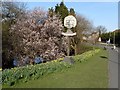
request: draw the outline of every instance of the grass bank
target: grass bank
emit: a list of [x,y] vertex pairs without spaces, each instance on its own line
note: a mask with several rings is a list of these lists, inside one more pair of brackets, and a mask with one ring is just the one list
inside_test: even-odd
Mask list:
[[[63,70],[59,72],[57,72],[47,75],[42,78],[40,78],[36,80],[32,80],[28,82],[24,83],[20,83],[20,82],[16,84],[15,85],[10,87],[11,88],[107,88],[108,86],[108,59],[107,61],[108,56],[107,51],[103,50],[99,50],[101,51],[91,57],[88,58],[88,59],[81,63],[79,62],[75,63],[71,68]],[[7,87],[5,86],[4,86],[2,87]]]

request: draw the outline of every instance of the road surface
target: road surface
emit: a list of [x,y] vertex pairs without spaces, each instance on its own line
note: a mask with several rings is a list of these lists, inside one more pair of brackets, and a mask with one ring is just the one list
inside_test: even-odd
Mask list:
[[87,45],[102,47],[102,48],[106,47],[108,51],[109,55],[108,62],[108,69],[109,81],[108,88],[119,88],[119,90],[120,90],[120,85],[118,84],[120,84],[118,80],[118,75],[120,75],[120,71],[118,73],[118,67],[119,69],[120,70],[120,61],[118,61],[120,58],[120,48],[115,47],[117,48],[115,49],[113,49],[113,46],[108,45],[104,43],[105,44],[94,44],[96,45],[89,44]]
[[109,78],[109,86],[107,87],[112,88],[118,88],[118,67],[120,64],[118,61],[118,58],[119,52],[118,48],[114,49],[111,49],[111,47],[107,47],[109,48],[107,49],[109,53],[109,59],[108,64]]

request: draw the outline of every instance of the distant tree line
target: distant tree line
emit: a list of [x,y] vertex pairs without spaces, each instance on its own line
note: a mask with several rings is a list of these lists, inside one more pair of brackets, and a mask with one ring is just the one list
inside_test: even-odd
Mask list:
[[101,34],[101,38],[102,42],[105,42],[109,40],[110,38],[110,43],[113,44],[117,44],[115,45],[120,47],[120,29],[118,29],[112,32],[105,33]]

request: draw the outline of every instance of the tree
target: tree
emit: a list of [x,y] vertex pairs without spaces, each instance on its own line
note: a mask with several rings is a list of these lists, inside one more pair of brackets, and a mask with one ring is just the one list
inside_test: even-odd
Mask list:
[[114,35],[115,39],[115,42],[116,46],[120,47],[120,29],[118,29],[113,32],[115,36]]
[[106,27],[101,25],[96,27],[96,31],[100,32],[99,33],[100,36],[102,33],[106,33],[107,29],[105,28]]
[[16,19],[19,18],[24,17],[25,10],[26,8],[25,3],[22,3],[18,2],[20,3],[16,2],[18,3],[12,2],[2,2],[2,8],[1,6],[2,12],[2,21],[1,19],[2,23],[2,61],[3,59],[2,64],[3,68],[7,68],[12,66],[12,60],[11,62],[12,56],[11,52],[12,46],[12,44],[11,44],[13,40],[9,39],[11,38],[11,36],[9,32],[11,25],[12,25],[16,23]]
[[[102,33],[101,36],[102,42],[105,42],[109,40],[110,38],[110,43],[115,44],[118,46],[120,46],[120,30],[118,29],[116,30],[115,30],[112,32]],[[114,42],[114,40],[115,40],[115,41]]]
[[53,17],[54,11],[53,7],[52,7],[48,9],[48,15],[51,17]]
[[101,36],[101,41],[106,43],[106,42],[110,37],[110,33],[102,33]]
[[57,4],[55,7],[55,12],[56,14],[60,12],[59,11],[60,6]]
[[84,17],[78,14],[77,16],[76,14],[77,24],[77,25],[75,29],[74,29],[76,33],[76,37],[75,35],[73,40],[72,38],[72,47],[73,47],[75,51],[75,55],[80,54],[82,48],[80,47],[83,37],[83,36],[86,32],[91,31],[92,27],[92,26],[91,22]]
[[68,9],[65,5],[64,2],[61,2],[58,6],[58,3],[55,7],[55,13],[60,15],[62,19],[62,23],[64,23],[64,19],[69,13]]
[[[20,58],[18,59],[22,61],[24,57],[22,56],[28,56],[33,59],[37,53],[38,54],[42,56],[41,57],[45,60],[53,60],[62,57],[64,57],[65,53],[64,54],[66,46],[65,43],[62,42],[63,37],[61,36],[61,32],[63,28],[61,20],[58,16],[54,15],[52,16],[54,17],[46,16],[46,12],[43,11],[39,8],[37,8],[32,11],[27,13],[27,17],[26,18],[18,19],[16,24],[11,27],[11,35],[17,36],[15,37],[18,38],[19,42],[19,46],[15,49],[12,51],[17,53],[15,54]],[[21,49],[19,48],[22,47]],[[24,23],[21,23],[22,22]],[[18,50],[19,49],[21,50]]]
[[69,15],[71,15],[76,16],[75,12],[73,8],[70,8]]

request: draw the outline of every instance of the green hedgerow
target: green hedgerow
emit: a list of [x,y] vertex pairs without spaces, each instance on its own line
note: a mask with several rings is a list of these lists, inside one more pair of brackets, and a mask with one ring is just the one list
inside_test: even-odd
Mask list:
[[76,62],[81,62],[85,61],[89,58],[94,55],[100,51],[100,49],[94,49],[96,50],[92,50],[84,53],[80,55],[77,55],[73,57]]

